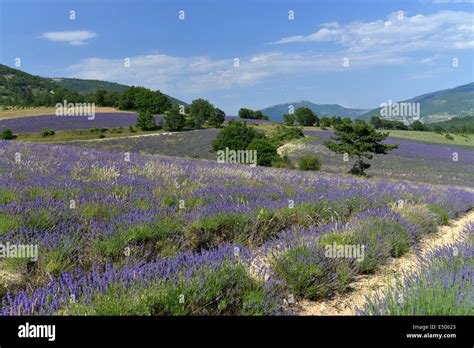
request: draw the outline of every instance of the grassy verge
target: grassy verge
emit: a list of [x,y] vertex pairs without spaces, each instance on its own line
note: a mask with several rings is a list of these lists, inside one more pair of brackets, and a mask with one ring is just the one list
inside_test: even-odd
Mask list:
[[56,131],[54,135],[43,137],[39,132],[35,133],[15,134],[15,141],[26,142],[47,143],[51,143],[73,141],[91,140],[113,138],[118,138],[132,136],[154,134],[162,133],[164,131],[141,131],[133,127],[133,131],[128,127],[116,127],[114,128],[95,128],[75,130]]
[[441,134],[430,132],[412,131],[394,130],[389,130],[389,135],[392,137],[410,140],[414,140],[437,144],[445,144],[456,145],[461,146],[474,147],[474,134],[461,135],[452,133],[448,134],[453,138],[452,139],[446,138],[445,133]]

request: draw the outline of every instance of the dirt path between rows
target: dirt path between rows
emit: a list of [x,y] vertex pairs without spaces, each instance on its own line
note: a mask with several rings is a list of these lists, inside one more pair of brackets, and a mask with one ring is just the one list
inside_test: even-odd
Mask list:
[[474,220],[474,209],[459,218],[450,221],[450,225],[440,227],[437,233],[423,237],[413,250],[399,258],[392,258],[374,274],[357,276],[355,280],[351,285],[354,290],[346,294],[338,295],[331,299],[316,302],[304,300],[299,303],[301,309],[299,315],[355,315],[354,310],[356,306],[361,306],[365,301],[365,296],[373,295],[377,291],[384,289],[395,280],[400,277],[402,273],[411,273],[417,268],[417,253],[424,255],[431,249],[448,245],[461,239],[462,232],[466,224]]

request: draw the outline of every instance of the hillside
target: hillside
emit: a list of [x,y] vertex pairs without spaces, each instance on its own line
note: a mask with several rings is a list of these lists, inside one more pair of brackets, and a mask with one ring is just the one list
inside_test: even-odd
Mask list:
[[93,80],[72,78],[51,78],[50,80],[57,84],[62,88],[82,94],[93,93],[99,90],[104,90],[108,92],[124,92],[129,86],[121,84],[110,82],[97,80]]
[[356,118],[368,110],[364,109],[357,109],[347,108],[340,105],[334,104],[315,104],[309,101],[304,100],[302,101],[292,102],[281,104],[276,105],[265,108],[261,110],[263,114],[267,115],[271,120],[281,122],[284,114],[288,113],[289,107],[291,105],[293,105],[295,110],[300,107],[306,107],[310,109],[314,112],[319,116],[338,116],[343,117]]
[[[51,78],[51,80],[57,84],[61,87],[68,90],[76,92],[80,94],[94,93],[98,90],[104,90],[108,92],[123,92],[131,86],[112,82],[97,80],[93,80],[73,78]],[[173,97],[166,94],[173,104],[180,105],[184,105],[186,106],[190,104],[183,101]]]
[[[410,103],[420,103],[420,116],[425,123],[429,123],[443,121],[456,117],[474,116],[474,83],[470,83],[468,84],[449,89],[424,94],[401,102]],[[360,116],[361,119],[368,120],[373,116],[380,116],[380,108],[376,108]]]
[[[50,96],[62,89],[71,92],[82,94],[89,94],[94,93],[98,90],[104,90],[108,92],[123,92],[130,86],[106,81],[71,78],[49,78],[32,75],[17,69],[0,64],[0,105],[16,105],[39,106],[46,106]],[[189,104],[171,96],[167,95],[173,104],[178,104],[187,105]]]
[[49,79],[36,76],[0,64],[0,105],[10,105],[31,104],[36,99],[40,100],[48,98],[48,94],[56,90],[60,87]]

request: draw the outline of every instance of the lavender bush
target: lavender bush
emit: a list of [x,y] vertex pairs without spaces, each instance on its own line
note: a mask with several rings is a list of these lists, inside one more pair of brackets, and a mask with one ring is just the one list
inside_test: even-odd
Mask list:
[[401,280],[384,292],[380,292],[371,297],[367,298],[366,302],[361,308],[357,308],[357,313],[361,315],[474,315],[474,309],[474,223],[471,222],[465,229],[466,237],[465,241],[457,243],[433,250],[424,257],[419,257],[418,262],[419,268],[414,274],[405,274]]

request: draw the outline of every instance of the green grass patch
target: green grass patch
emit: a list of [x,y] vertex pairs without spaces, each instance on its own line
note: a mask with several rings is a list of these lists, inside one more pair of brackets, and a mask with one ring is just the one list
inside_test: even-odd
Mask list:
[[438,205],[434,204],[428,204],[427,207],[428,210],[435,214],[438,218],[439,223],[442,225],[447,225],[451,217],[450,216],[450,215],[445,209]]
[[18,216],[14,216],[8,215],[4,213],[0,213],[0,235],[1,235],[5,234],[19,227],[19,220],[20,220]]
[[442,134],[432,132],[414,131],[392,130],[388,130],[390,136],[397,138],[412,140],[438,144],[444,144],[457,145],[465,147],[474,147],[474,134],[463,135],[452,134],[449,138]]

